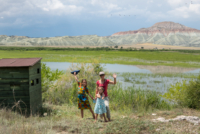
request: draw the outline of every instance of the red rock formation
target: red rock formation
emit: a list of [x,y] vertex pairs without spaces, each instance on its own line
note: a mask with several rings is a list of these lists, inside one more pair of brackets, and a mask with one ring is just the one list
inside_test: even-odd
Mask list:
[[139,29],[140,30],[130,31],[118,32],[112,35],[113,36],[127,35],[138,34],[144,34],[153,35],[157,33],[160,33],[166,36],[171,33],[200,33],[200,30],[195,29],[187,27],[178,23],[170,22],[161,22],[154,24],[152,27]]

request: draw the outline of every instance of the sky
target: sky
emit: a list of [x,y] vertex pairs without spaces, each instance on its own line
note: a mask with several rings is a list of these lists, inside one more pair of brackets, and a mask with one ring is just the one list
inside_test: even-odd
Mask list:
[[7,36],[15,35],[19,36],[40,37],[70,36],[89,35],[108,36],[121,31],[137,30],[137,29],[150,27],[156,23],[166,21],[171,21],[182,24],[189,27],[195,28],[200,30],[200,0],[132,0],[0,0],[0,35],[9,35]]

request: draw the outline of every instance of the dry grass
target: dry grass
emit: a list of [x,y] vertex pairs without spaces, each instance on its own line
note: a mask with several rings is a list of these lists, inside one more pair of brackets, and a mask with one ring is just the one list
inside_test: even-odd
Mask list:
[[127,45],[123,45],[117,48],[122,48],[120,47],[127,48],[131,48],[129,47],[134,48],[141,49],[141,47],[144,47],[144,49],[153,49],[155,48],[160,49],[164,49],[162,48],[167,49],[174,49],[179,50],[177,49],[182,50],[200,50],[200,47],[189,47],[177,46],[167,45],[163,45],[148,43],[144,43],[142,44]]
[[85,116],[83,120],[80,116],[80,112],[76,106],[62,105],[63,106],[53,105],[48,105],[52,111],[50,115],[50,113],[45,116],[40,117],[38,116],[25,117],[18,114],[5,109],[0,109],[0,134],[51,134],[82,133],[91,133],[89,134],[98,133],[146,133],[144,134],[151,133],[176,133],[180,134],[185,133],[200,133],[200,127],[192,124],[185,121],[177,121],[165,123],[156,122],[156,123],[152,122],[152,119],[155,119],[159,117],[163,117],[167,119],[173,118],[179,115],[197,116],[200,117],[200,112],[196,110],[183,108],[179,108],[169,111],[152,111],[157,114],[153,117],[152,112],[140,113],[134,113],[130,111],[111,111],[112,121],[107,123],[101,121],[101,119],[96,123],[92,123],[95,121],[90,117],[92,117],[91,113],[87,110],[83,111]]

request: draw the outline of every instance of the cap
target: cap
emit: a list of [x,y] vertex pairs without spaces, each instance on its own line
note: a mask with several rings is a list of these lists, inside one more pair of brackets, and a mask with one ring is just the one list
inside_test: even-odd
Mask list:
[[77,75],[80,71],[81,70],[75,70],[70,73],[73,74],[74,74],[75,71]]
[[99,72],[99,75],[105,75],[105,73],[103,72]]

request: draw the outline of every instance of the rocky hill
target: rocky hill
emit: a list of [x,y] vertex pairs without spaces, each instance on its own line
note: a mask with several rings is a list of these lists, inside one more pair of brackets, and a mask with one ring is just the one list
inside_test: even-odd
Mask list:
[[140,30],[131,31],[119,32],[112,35],[111,40],[116,43],[121,44],[128,44],[147,43],[160,44],[165,45],[184,46],[189,46],[200,47],[200,30],[195,29],[187,27],[183,25],[177,23],[171,22],[161,22],[153,25],[152,27],[139,29]]
[[167,45],[194,47],[200,47],[200,30],[190,28],[180,24],[172,22],[159,22],[148,28],[142,28],[138,30],[132,31],[128,31],[115,33],[111,36],[103,37],[95,35],[71,36],[56,37],[38,38],[31,38],[24,36],[12,36],[0,35],[0,45],[4,45],[8,46],[10,45],[19,46],[17,45],[24,46],[107,46],[124,45],[128,45],[145,43],[149,43]]
[[69,36],[55,37],[37,38],[32,38],[21,36],[12,36],[0,35],[0,45],[5,45],[9,46],[10,45],[15,46],[19,45],[26,46],[113,46],[116,44],[110,40],[109,39],[109,38],[97,36],[98,35],[93,35],[75,36]]

